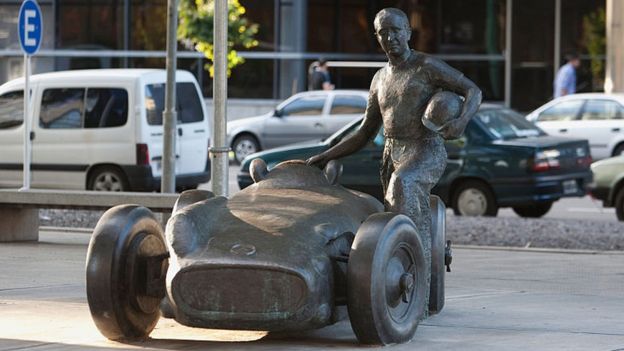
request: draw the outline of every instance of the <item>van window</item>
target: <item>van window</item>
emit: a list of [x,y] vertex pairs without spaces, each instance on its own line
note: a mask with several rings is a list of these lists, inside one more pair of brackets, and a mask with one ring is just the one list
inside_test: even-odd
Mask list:
[[85,110],[84,128],[97,128],[116,127],[125,125],[127,121],[128,109],[128,94],[126,90],[113,88],[88,88]]
[[70,129],[82,127],[82,119],[84,100],[84,89],[80,88],[57,88],[53,89],[46,89],[43,93],[41,105],[41,109],[39,123],[40,127],[50,129]]
[[[176,84],[176,108],[178,123],[191,123],[203,121],[204,117],[201,105],[202,101],[198,95],[194,84],[190,82],[181,82]],[[148,124],[153,125],[162,125],[162,113],[164,109],[165,93],[165,83],[147,84],[145,90],[145,100]]]
[[21,125],[23,122],[23,110],[24,106],[23,97],[23,91],[14,91],[12,92],[8,92],[0,95],[0,129],[9,128]]

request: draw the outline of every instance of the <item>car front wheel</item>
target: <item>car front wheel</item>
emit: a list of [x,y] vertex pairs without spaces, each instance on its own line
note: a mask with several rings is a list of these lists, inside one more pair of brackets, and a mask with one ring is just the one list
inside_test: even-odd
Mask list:
[[540,203],[534,203],[529,205],[521,206],[516,206],[512,208],[514,212],[521,217],[530,218],[539,218],[545,215],[551,208],[554,202],[542,202]]
[[494,195],[488,186],[483,182],[474,180],[471,180],[460,183],[453,197],[452,205],[455,215],[466,216],[497,216],[498,208]]
[[260,151],[259,143],[253,136],[247,135],[243,135],[236,138],[233,143],[232,146],[236,163],[240,164],[245,157],[256,152]]
[[422,242],[415,226],[409,218],[403,215],[385,212],[373,214],[358,229],[349,257],[347,272],[347,306],[352,328],[359,341],[364,344],[385,345],[406,342],[412,339],[427,306],[426,291],[430,289],[427,283],[427,269]]
[[615,202],[616,214],[619,221],[624,221],[624,187],[619,190],[619,191],[615,198]]

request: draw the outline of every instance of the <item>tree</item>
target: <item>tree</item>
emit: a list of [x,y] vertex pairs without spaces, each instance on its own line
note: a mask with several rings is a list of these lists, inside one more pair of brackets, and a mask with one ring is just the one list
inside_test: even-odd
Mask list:
[[605,72],[604,56],[606,52],[606,13],[604,8],[601,8],[583,17],[583,32],[582,41],[590,56],[591,62],[591,69],[593,80],[592,85],[592,91],[603,87]]
[[[181,40],[188,46],[193,47],[204,54],[209,61],[204,67],[209,71],[211,76],[214,74],[214,55],[213,51],[214,45],[214,13],[215,11],[214,0],[180,0],[179,5],[179,22],[177,36]],[[247,49],[257,46],[258,42],[254,37],[258,30],[258,25],[249,21],[244,16],[246,9],[236,0],[228,0],[228,76],[230,75],[231,69],[245,62],[243,58],[239,56],[234,48],[239,47]]]

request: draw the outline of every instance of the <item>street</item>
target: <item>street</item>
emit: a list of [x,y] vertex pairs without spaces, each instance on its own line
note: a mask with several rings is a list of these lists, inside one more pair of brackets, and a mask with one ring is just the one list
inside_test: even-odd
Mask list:
[[[589,195],[582,198],[572,197],[574,198],[564,198],[554,203],[552,209],[542,218],[555,219],[573,219],[586,218],[594,220],[617,221],[614,208],[604,208],[599,200],[592,199]],[[240,190],[237,183],[237,175],[241,166],[231,163],[229,170],[229,195],[234,194]],[[518,217],[511,208],[504,208],[499,210],[498,216],[503,217]],[[200,188],[210,190],[212,184],[210,182],[200,185]],[[452,210],[447,213],[452,216]]]

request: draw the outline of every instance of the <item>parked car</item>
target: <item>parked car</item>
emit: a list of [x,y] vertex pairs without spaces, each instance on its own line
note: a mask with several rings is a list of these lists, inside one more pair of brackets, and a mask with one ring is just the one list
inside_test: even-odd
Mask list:
[[234,152],[235,161],[240,163],[244,157],[255,152],[302,141],[327,138],[353,120],[361,116],[364,112],[366,107],[368,92],[355,90],[332,90],[330,91],[312,91],[304,92],[294,95],[277,106],[275,110],[263,115],[231,121],[227,125],[227,142]]
[[549,134],[579,138],[588,139],[592,156],[595,161],[624,153],[624,94],[587,93],[568,95],[552,100],[529,114],[527,118]]
[[593,173],[594,180],[590,187],[590,192],[592,196],[602,201],[604,207],[615,207],[617,219],[624,222],[624,155],[614,157],[595,162],[590,166]]
[[[41,188],[116,191],[151,191],[159,189],[162,167],[163,133],[162,113],[164,106],[166,71],[153,69],[103,69],[66,71],[40,74],[31,76],[32,146],[32,188]],[[176,184],[178,188],[193,188],[211,179],[208,159],[208,120],[199,85],[191,73],[179,70],[176,75],[178,130],[176,146]],[[23,115],[24,78],[10,81],[0,87],[0,187],[18,187],[22,186],[24,120]]]
[[[447,207],[452,207],[456,214],[470,216],[495,216],[501,207],[512,207],[517,214],[524,217],[540,217],[548,212],[554,201],[564,197],[585,195],[587,186],[591,179],[589,147],[586,140],[550,136],[513,110],[495,105],[484,104],[469,124],[463,137],[446,143],[448,162],[445,172],[432,192],[442,198]],[[341,160],[344,166],[344,173],[340,182],[347,187],[366,192],[378,198],[383,197],[379,175],[379,164],[382,157],[383,135],[381,130],[376,139],[362,150]],[[248,170],[250,162],[256,158],[261,158],[271,167],[284,160],[293,159],[305,159],[334,145],[358,128],[361,123],[358,119],[325,141],[288,146],[250,155],[243,161],[238,178],[239,187],[243,188],[252,183]]]

